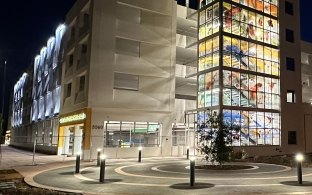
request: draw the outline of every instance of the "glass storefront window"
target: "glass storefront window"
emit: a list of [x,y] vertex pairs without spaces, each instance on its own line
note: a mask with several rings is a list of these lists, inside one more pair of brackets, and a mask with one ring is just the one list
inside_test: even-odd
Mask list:
[[159,145],[160,127],[160,123],[150,122],[137,122],[115,121],[107,121],[105,127],[106,147],[119,147],[124,148],[141,146],[148,147],[158,147]]

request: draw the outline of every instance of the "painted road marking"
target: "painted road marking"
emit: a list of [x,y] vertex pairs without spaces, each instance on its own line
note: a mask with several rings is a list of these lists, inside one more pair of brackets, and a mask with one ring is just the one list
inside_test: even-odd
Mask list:
[[[143,175],[128,173],[122,170],[125,168],[131,167],[133,166],[137,166],[139,165],[135,164],[133,165],[128,165],[115,168],[115,170],[114,171],[119,174],[128,176],[137,177],[149,178],[162,179],[179,179],[177,180],[189,179],[189,177],[173,177],[157,176]],[[298,176],[281,176],[279,177],[253,177],[247,178],[237,177],[219,178],[195,178],[198,180],[234,180],[238,179],[243,180],[262,180],[281,179],[285,179],[294,178]],[[150,164],[156,164],[154,163],[146,163],[144,164],[140,164],[139,166],[142,166]],[[308,173],[310,174],[306,174],[303,176],[311,176],[312,174],[312,173]]]
[[[277,186],[282,186],[285,184],[224,184],[226,185],[222,184],[220,185],[218,184],[213,184],[215,188],[216,187],[221,187],[219,188],[228,187],[254,187]],[[111,184],[116,184],[136,186],[140,186],[159,187],[169,187],[173,184],[166,184],[144,183],[138,183],[120,182],[115,182]],[[99,182],[98,180],[89,178],[84,176],[80,173],[76,174],[74,174],[75,177],[81,180],[90,181]],[[88,167],[81,169],[81,173],[82,172],[88,169],[94,168],[96,167]],[[289,194],[301,194],[306,192],[292,192],[290,193],[286,193]],[[202,183],[201,185],[197,185],[199,186],[203,185]]]

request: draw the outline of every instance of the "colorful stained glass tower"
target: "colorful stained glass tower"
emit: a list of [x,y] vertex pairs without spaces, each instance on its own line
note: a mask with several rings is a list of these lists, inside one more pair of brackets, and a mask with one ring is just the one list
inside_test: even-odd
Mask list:
[[242,126],[240,131],[232,130],[232,146],[239,146],[268,145],[280,145],[280,88],[279,37],[278,6],[278,0],[201,0],[198,21],[198,98],[197,102],[198,116],[198,123],[201,124],[207,119],[207,110],[223,113],[224,121]]

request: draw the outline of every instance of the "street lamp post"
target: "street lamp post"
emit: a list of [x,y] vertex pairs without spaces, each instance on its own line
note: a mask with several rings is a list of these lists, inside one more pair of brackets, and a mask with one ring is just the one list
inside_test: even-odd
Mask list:
[[305,157],[301,154],[297,154],[296,157],[297,165],[297,169],[298,183],[301,184],[302,184],[302,162],[304,158]]
[[2,90],[2,108],[1,112],[3,116],[4,111],[4,107],[5,95],[5,88],[6,74],[6,67],[7,61],[4,61],[4,66],[3,70],[4,69],[3,73],[3,77]]
[[[3,74],[2,91],[2,103],[1,107],[2,105],[1,109],[2,119],[0,119],[1,120],[3,119],[4,115],[4,110],[5,94],[5,89],[6,73],[6,67],[7,61],[5,59],[4,63]],[[2,120],[2,123],[0,123],[1,126],[0,129],[3,130],[3,124],[4,124]],[[2,142],[2,135],[0,135],[0,145]]]

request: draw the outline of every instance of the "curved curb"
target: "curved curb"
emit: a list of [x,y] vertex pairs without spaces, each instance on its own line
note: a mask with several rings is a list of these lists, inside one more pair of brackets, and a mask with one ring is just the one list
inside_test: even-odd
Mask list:
[[[85,193],[84,191],[69,189],[54,187],[41,184],[38,183],[33,180],[35,179],[33,179],[35,176],[44,172],[50,171],[56,169],[68,167],[72,166],[70,165],[55,165],[52,167],[47,169],[36,171],[30,173],[25,176],[24,177],[24,181],[29,185],[35,187],[52,190],[63,192],[76,193],[82,194]],[[88,165],[88,163],[85,163],[81,165]],[[24,172],[17,170],[22,173]]]
[[[33,176],[30,177],[25,177],[24,180],[28,185],[35,187],[46,189],[58,191],[63,192],[77,193],[82,194],[85,192],[77,190],[72,190],[68,189],[60,188],[39,184],[33,180]],[[41,172],[45,172],[46,171],[36,172],[36,175],[41,173]]]
[[[127,165],[115,168],[114,171],[119,174],[128,176],[133,177],[149,178],[162,179],[172,179],[181,180],[190,179],[187,177],[174,177],[158,176],[144,175],[129,173],[123,170],[124,168],[136,166],[141,166],[151,164],[157,164],[155,163],[146,163],[144,164],[136,165],[138,164],[131,165]],[[218,178],[219,177],[211,178],[197,178],[197,180],[203,181],[216,180],[220,181],[224,180],[225,181],[238,179],[245,180],[263,180],[280,179],[284,179],[295,178],[298,176],[277,176],[275,177],[246,177],[248,178],[236,177]],[[307,173],[309,174],[302,175],[305,176],[312,176],[312,173]],[[261,163],[264,164],[266,163]]]
[[[25,174],[26,174],[24,181],[31,186],[63,192],[67,192],[85,194],[111,194],[106,192],[97,193],[85,191],[54,187],[40,184],[34,181],[34,177],[39,174],[53,170],[62,168],[71,167],[75,163],[71,162],[65,165],[64,163],[60,164],[61,163],[55,164],[46,164],[46,166],[42,166],[39,170],[34,168],[33,172],[27,172],[25,168],[24,172],[17,170],[23,175]],[[125,172],[121,169],[128,167],[137,166],[142,166],[152,164],[156,164],[156,162],[151,162],[149,163],[143,163],[139,165],[137,163],[124,166],[120,166],[112,170],[121,175],[145,177],[144,175],[137,175]],[[280,186],[284,184],[262,184],[256,185],[258,184],[248,185],[238,185],[216,185],[216,187],[229,187],[234,186],[245,187],[249,187],[256,186],[254,187],[265,186]],[[113,184],[129,185],[154,186],[163,187],[167,187],[167,184],[143,184],[133,183],[121,182],[117,182]],[[74,174],[72,175],[78,179],[87,180],[91,180],[95,181],[95,179],[88,178],[79,173],[80,174]],[[162,178],[171,179],[184,180],[189,178],[180,177],[151,177],[155,178]],[[226,178],[228,179],[221,178],[217,178],[205,179],[201,178],[200,180],[227,180],[238,179],[236,178]],[[81,165],[86,166],[80,170],[82,171],[89,168],[91,168],[90,163],[86,162]],[[242,179],[248,179],[255,180],[259,179],[262,180],[271,179],[273,178],[239,178]],[[277,178],[292,178],[297,176],[289,176],[287,177],[274,177]],[[270,165],[272,164],[260,163],[251,163],[254,164],[263,164]],[[312,176],[312,173],[310,173],[303,176]],[[285,168],[291,168],[286,166],[281,166]],[[115,164],[125,164],[123,162]],[[150,177],[152,176],[145,176],[146,177]],[[171,162],[174,163],[176,162]]]

